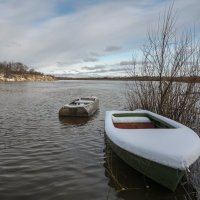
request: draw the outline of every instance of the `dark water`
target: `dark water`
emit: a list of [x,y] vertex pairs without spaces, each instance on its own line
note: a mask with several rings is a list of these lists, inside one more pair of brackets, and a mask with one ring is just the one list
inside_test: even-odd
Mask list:
[[[110,148],[104,135],[104,112],[107,110],[121,110],[126,109],[124,93],[125,82],[115,81],[61,81],[57,82],[35,83],[0,83],[0,199],[5,200],[9,199],[30,200],[48,200],[53,199],[66,200],[70,199],[77,200],[99,199],[100,200],[128,199],[143,200],[153,199],[174,200],[183,200],[188,199],[187,193],[180,187],[173,193],[146,178],[128,166],[115,155]],[[100,100],[100,109],[93,117],[88,120],[84,119],[79,120],[66,118],[59,119],[58,114],[58,110],[66,103],[75,98],[82,96],[90,96],[92,95],[98,96]]]

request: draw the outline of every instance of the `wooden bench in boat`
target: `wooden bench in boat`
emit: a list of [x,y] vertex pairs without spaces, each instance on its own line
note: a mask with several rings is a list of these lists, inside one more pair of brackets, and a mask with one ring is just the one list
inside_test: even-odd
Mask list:
[[144,129],[155,128],[154,124],[152,123],[114,123],[114,125],[116,128],[127,129]]
[[144,129],[155,128],[155,125],[154,124],[149,118],[145,117],[116,117],[112,116],[112,120],[114,125],[116,128],[127,129]]

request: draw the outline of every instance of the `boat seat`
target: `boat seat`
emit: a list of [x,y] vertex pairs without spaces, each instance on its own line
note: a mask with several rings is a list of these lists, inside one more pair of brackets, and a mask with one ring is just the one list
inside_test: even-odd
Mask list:
[[151,123],[151,120],[149,118],[145,117],[116,117],[112,116],[112,119],[113,123]]
[[77,103],[81,103],[83,104],[88,103],[86,104],[91,103],[95,101],[83,100],[79,100],[77,101],[75,102]]
[[151,122],[149,123],[114,123],[114,125],[116,128],[127,129],[146,129],[155,128],[155,125]]
[[155,126],[151,120],[149,118],[145,117],[116,117],[112,116],[112,120],[114,125],[116,128],[129,129],[140,129],[155,128]]

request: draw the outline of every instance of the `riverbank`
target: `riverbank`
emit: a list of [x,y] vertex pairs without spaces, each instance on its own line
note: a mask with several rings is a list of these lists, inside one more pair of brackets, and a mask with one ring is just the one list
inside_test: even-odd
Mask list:
[[28,74],[13,74],[8,77],[5,77],[4,74],[0,74],[0,82],[14,82],[29,81],[53,81],[57,79],[53,76],[48,75]]

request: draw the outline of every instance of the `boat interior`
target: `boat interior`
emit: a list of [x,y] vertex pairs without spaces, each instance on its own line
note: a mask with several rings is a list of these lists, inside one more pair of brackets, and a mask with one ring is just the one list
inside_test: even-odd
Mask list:
[[94,103],[95,98],[80,98],[78,99],[77,99],[70,103],[70,105],[87,105],[92,103],[93,101]]
[[112,117],[113,124],[116,128],[125,129],[155,129],[164,128],[171,129],[175,128],[175,127],[168,123],[162,120],[148,114],[144,113],[120,113],[118,114],[113,114]]

